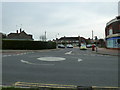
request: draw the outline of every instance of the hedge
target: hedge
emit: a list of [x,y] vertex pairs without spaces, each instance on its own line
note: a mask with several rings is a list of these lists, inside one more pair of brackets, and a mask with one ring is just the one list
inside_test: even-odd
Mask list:
[[55,49],[56,47],[56,43],[55,42],[47,41],[49,42],[39,41],[29,41],[25,40],[27,41],[23,40],[2,40],[2,49],[6,49],[19,50],[35,50],[48,49]]

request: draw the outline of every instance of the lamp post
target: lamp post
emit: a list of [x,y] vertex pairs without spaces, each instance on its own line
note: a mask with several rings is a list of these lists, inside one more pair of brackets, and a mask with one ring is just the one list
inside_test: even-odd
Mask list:
[[81,38],[82,37],[78,36],[79,40],[79,49],[81,45]]
[[93,29],[92,31],[92,41],[93,39]]
[[98,52],[97,47],[97,40],[98,40],[97,36],[95,36],[96,48],[96,52]]

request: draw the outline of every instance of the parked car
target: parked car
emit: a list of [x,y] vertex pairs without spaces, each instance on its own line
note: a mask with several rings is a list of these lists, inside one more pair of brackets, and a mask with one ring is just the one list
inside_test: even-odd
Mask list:
[[87,48],[91,48],[92,46],[92,44],[87,44],[86,46]]
[[73,45],[69,44],[67,44],[66,47],[69,48],[73,48]]
[[95,48],[97,46],[95,44],[87,44],[86,47],[88,48],[92,48],[92,45],[94,45]]
[[58,44],[58,48],[64,48],[66,47],[62,44]]
[[80,50],[87,50],[86,46],[87,45],[83,44],[80,46]]

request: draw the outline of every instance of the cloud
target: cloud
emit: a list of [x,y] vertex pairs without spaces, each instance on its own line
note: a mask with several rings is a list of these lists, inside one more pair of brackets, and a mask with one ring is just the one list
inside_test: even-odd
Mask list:
[[[0,32],[2,32],[2,14],[0,14]],[[2,13],[2,3],[0,3],[0,13]]]
[[2,0],[2,2],[118,2],[120,0],[99,0],[101,1],[97,0]]
[[[91,31],[94,30],[95,30],[95,34],[100,36],[100,37],[102,37],[104,33],[105,24],[110,20],[116,16],[117,12],[116,7],[117,7],[117,3],[99,3],[95,2],[93,3],[91,2],[87,3],[83,2],[77,3],[70,3],[66,2],[58,3],[52,2],[44,3],[35,3],[37,2],[32,3],[28,2],[29,3],[19,3],[15,2],[17,3],[3,3],[3,30],[8,33],[8,32],[15,31],[16,29],[16,25],[18,25],[22,24],[26,32],[31,33],[33,34],[35,39],[39,39],[39,36],[43,34],[44,34],[45,31],[47,31],[47,38],[50,39],[55,38],[56,34],[59,33],[61,34],[58,36],[76,36],[81,35],[84,37],[91,37]],[[100,31],[102,34],[100,35]],[[112,12],[111,10],[112,8]]]

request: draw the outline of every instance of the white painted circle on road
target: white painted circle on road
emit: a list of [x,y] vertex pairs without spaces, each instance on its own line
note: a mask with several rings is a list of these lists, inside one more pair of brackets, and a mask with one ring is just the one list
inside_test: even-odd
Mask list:
[[39,59],[37,60],[46,61],[61,61],[66,60],[66,58],[58,57],[41,57],[36,59]]

